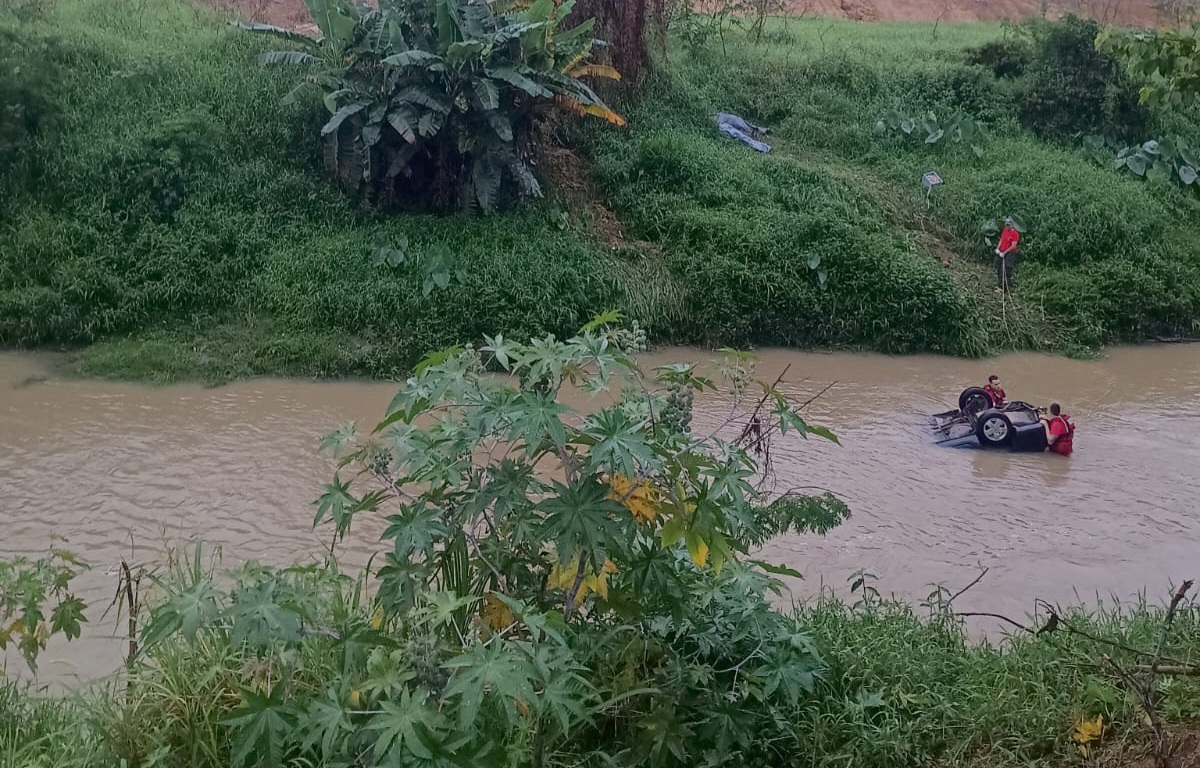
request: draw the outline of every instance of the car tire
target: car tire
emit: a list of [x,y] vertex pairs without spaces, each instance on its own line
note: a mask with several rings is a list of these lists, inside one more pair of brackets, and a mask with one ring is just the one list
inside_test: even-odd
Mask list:
[[981,387],[969,387],[960,394],[959,401],[959,409],[965,414],[977,414],[991,407],[992,403],[991,399],[987,392]]
[[1014,432],[1014,428],[1009,418],[1003,411],[996,409],[989,409],[978,416],[976,426],[976,435],[981,445],[985,447],[1005,447],[1011,444]]

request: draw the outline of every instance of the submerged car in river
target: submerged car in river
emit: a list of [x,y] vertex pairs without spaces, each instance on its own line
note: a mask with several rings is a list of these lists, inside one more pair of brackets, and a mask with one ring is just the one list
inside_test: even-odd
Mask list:
[[933,415],[933,428],[937,437],[937,444],[949,447],[978,447],[1004,449],[1016,452],[1043,452],[1047,446],[1045,430],[1040,420],[1041,410],[1027,403],[1014,401],[995,408],[986,391],[980,387],[971,387],[960,393],[958,409]]

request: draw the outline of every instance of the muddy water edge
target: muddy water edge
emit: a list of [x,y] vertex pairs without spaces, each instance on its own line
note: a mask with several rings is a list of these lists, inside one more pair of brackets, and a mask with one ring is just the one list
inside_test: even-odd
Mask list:
[[[1038,597],[1052,601],[1131,599],[1143,591],[1156,600],[1173,583],[1200,573],[1200,345],[1120,348],[1093,362],[1020,353],[989,361],[765,350],[758,357],[758,377],[771,380],[790,365],[786,390],[803,398],[837,382],[810,406],[810,420],[835,429],[842,445],[790,439],[774,445],[775,487],[826,487],[848,501],[854,517],[826,537],[785,537],[767,546],[763,558],[804,572],[806,579],[789,583],[797,600],[829,587],[845,594],[847,579],[861,568],[875,575],[877,590],[920,602],[936,583],[962,587],[987,566],[988,576],[955,604],[963,610],[1000,612],[1020,618]],[[273,564],[318,560],[328,543],[311,526],[314,499],[333,473],[331,463],[315,451],[320,435],[349,420],[373,425],[397,389],[392,383],[255,380],[214,389],[191,385],[158,388],[126,383],[61,379],[50,374],[50,358],[6,353],[0,362],[0,555],[44,553],[56,534],[93,566],[78,582],[92,621],[80,642],[52,646],[42,661],[42,678],[66,683],[105,674],[119,667],[123,647],[113,618],[98,621],[114,590],[118,562],[155,562],[178,543],[200,537],[230,565],[250,558]],[[1011,397],[1040,404],[1058,400],[1079,425],[1075,456],[1023,455],[940,448],[932,444],[925,417],[953,405],[960,389],[999,373]],[[374,550],[379,531],[369,523],[357,527],[340,552],[346,566],[361,567]],[[649,365],[710,359],[708,352],[673,347],[646,357]],[[724,418],[723,404],[697,402],[700,424]]]

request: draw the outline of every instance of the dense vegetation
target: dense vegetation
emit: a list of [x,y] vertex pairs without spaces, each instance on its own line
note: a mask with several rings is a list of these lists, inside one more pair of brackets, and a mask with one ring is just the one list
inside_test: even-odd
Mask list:
[[[499,327],[510,333],[569,332],[597,311],[612,305],[641,320],[655,341],[722,344],[782,344],[979,355],[1011,347],[1071,351],[1154,336],[1193,335],[1200,315],[1200,274],[1190,226],[1200,212],[1194,186],[1160,183],[1115,171],[1081,145],[1083,135],[1106,135],[1114,148],[1156,139],[1200,147],[1192,106],[1138,103],[1139,80],[1094,46],[1095,26],[866,26],[816,20],[773,20],[751,38],[722,18],[681,29],[640,102],[622,105],[630,127],[555,125],[556,135],[578,141],[591,167],[570,150],[548,153],[534,167],[550,199],[492,216],[381,215],[353,203],[320,175],[319,104],[276,105],[301,81],[296,69],[255,65],[276,42],[228,26],[181,0],[145,7],[126,1],[23,2],[3,13],[0,90],[18,94],[19,110],[7,109],[0,153],[0,345],[86,347],[78,369],[96,374],[217,379],[246,374],[387,375],[404,371],[425,351]],[[1020,217],[1027,229],[1015,295],[992,295],[991,257],[980,227],[1006,213]],[[930,143],[898,133],[877,137],[872,128],[891,111],[979,125],[981,158],[966,143]],[[711,120],[717,110],[733,111],[773,128],[773,153],[761,156],[718,135]],[[932,168],[948,182],[927,201],[918,179]]]
[[[0,685],[0,764],[27,766],[273,768],[311,766],[613,766],[617,767],[1026,765],[1084,755],[1122,763],[1148,747],[1140,706],[1173,729],[1196,719],[1200,685],[1188,673],[1200,648],[1200,625],[1182,587],[1170,613],[1144,606],[1092,615],[1055,610],[1043,629],[997,647],[968,644],[953,602],[962,594],[938,589],[920,611],[882,600],[868,574],[855,578],[853,608],[831,599],[784,614],[767,600],[789,569],[753,558],[761,543],[780,534],[819,535],[843,520],[848,511],[836,497],[763,492],[773,443],[805,437],[836,440],[769,384],[756,381],[753,357],[728,353],[711,379],[683,364],[643,372],[631,354],[645,347],[645,334],[608,313],[565,342],[546,337],[520,344],[497,334],[482,348],[454,348],[429,356],[393,398],[384,420],[367,434],[348,424],[322,441],[340,468],[319,499],[314,523],[331,543],[324,563],[280,570],[252,564],[218,574],[198,546],[165,571],[122,570],[115,616],[132,641],[121,683],[68,699],[41,699],[10,683]],[[79,562],[55,548],[44,560],[0,561],[0,649],[12,642],[32,666],[52,635],[78,636],[87,608],[69,590]],[[339,537],[366,517],[388,523],[369,574],[347,575],[335,565]],[[729,419],[717,424],[693,422],[692,397],[702,390],[728,402]],[[559,397],[575,387],[598,394],[594,410],[576,413]],[[1144,672],[1160,661],[1177,671]]]

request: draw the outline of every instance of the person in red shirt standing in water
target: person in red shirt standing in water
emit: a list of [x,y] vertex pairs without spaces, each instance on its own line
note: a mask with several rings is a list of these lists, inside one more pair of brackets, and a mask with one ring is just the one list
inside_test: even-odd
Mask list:
[[1006,292],[1010,290],[1013,279],[1013,274],[1018,245],[1020,240],[1020,235],[1012,218],[1006,218],[1005,222],[996,251],[997,258],[998,290]]
[[983,388],[990,399],[992,407],[999,408],[1004,406],[1006,402],[1006,395],[1001,385],[1000,378],[996,375],[992,375],[988,377],[988,383]]
[[1063,456],[1070,456],[1073,451],[1073,439],[1075,427],[1067,415],[1062,413],[1060,404],[1053,402],[1050,406],[1050,417],[1040,417],[1045,427],[1048,446],[1047,450]]

